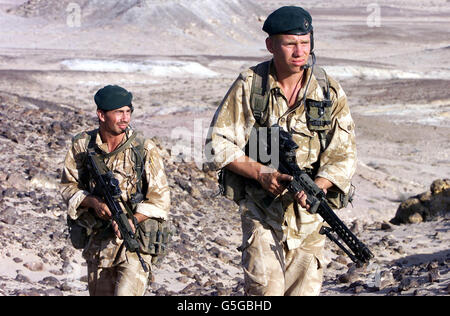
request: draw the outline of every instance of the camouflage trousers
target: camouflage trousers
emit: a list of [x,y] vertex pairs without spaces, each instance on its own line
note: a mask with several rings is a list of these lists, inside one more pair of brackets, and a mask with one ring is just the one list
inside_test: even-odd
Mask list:
[[321,262],[323,257],[323,248],[326,237],[317,233],[312,233],[300,247],[289,250],[285,242],[281,241],[273,229],[258,220],[244,215],[242,215],[243,245],[239,248],[242,252],[242,264],[244,272],[245,290],[245,295],[266,296],[316,296],[320,294],[323,277],[323,267]]
[[147,289],[151,275],[151,255],[141,255],[147,265],[149,272],[144,271],[136,253],[127,252],[122,242],[112,237],[106,238],[102,238],[98,235],[93,238],[88,246],[83,253],[83,255],[87,261],[88,269],[88,287],[90,296],[143,296]]
[[128,260],[117,265],[107,268],[100,267],[94,262],[88,262],[88,282],[89,294],[92,296],[142,296],[144,295],[149,283],[150,272],[145,272],[142,267],[135,253],[127,253]]

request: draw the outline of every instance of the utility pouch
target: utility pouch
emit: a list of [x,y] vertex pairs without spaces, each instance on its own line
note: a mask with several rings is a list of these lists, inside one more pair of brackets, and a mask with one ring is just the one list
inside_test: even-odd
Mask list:
[[68,215],[67,219],[67,223],[69,234],[69,238],[73,247],[76,249],[83,249],[87,246],[88,240],[87,229],[84,227],[80,225],[78,221],[71,219]]
[[89,212],[84,212],[86,213],[81,214],[78,219],[74,220],[67,216],[67,223],[69,234],[69,238],[74,248],[79,249],[84,249],[89,241],[89,236],[92,234],[93,230],[97,229],[102,226],[102,223],[94,218]]
[[330,84],[326,73],[324,69],[320,67],[314,67],[313,73],[323,93],[323,98],[320,100],[306,99],[305,106],[308,129],[313,132],[317,132],[319,136],[321,147],[321,152],[325,151],[325,150],[328,145],[329,141],[327,137],[328,132],[332,129],[332,112],[333,104],[330,92],[330,88],[335,90]]
[[334,209],[339,209],[347,207],[348,203],[352,204],[353,198],[355,191],[355,186],[351,183],[350,191],[346,194],[339,190],[331,188],[327,190],[326,198],[330,206]]
[[332,115],[332,102],[326,99],[321,101],[317,101],[309,99],[306,100],[307,117],[308,129],[312,131],[329,131],[332,127],[332,123],[331,119]]
[[150,218],[138,224],[137,233],[138,240],[140,245],[140,252],[144,254],[148,254],[152,255],[152,263],[156,264],[155,263],[160,260],[166,255],[171,239],[175,231],[169,221],[161,221],[154,219]]
[[219,171],[218,180],[221,194],[227,198],[239,204],[239,201],[245,198],[245,188],[246,182],[245,178],[225,168],[224,168]]

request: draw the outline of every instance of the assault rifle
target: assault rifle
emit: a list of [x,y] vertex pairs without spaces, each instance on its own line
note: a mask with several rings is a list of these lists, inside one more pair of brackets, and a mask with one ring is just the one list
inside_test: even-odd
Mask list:
[[127,217],[118,201],[122,193],[119,185],[119,181],[116,179],[111,171],[108,171],[102,175],[96,161],[95,156],[95,152],[88,152],[88,168],[96,185],[95,190],[95,194],[102,197],[112,214],[112,219],[117,223],[121,236],[124,241],[125,246],[128,251],[136,253],[145,272],[149,272],[147,266],[140,254],[139,249],[139,244],[129,222]]
[[[293,141],[291,133],[286,132],[280,125],[275,124],[270,129],[268,135],[272,134],[272,138],[274,133],[279,136],[279,156],[278,169],[280,173],[291,175],[294,179],[287,185],[287,189],[294,194],[303,190],[307,196],[307,202],[310,206],[308,211],[313,214],[318,213],[330,227],[322,226],[319,234],[324,234],[335,243],[350,257],[352,261],[359,265],[369,262],[374,256],[367,246],[359,240],[337,216],[327,202],[325,192],[320,189],[305,171],[301,170],[296,161],[296,150],[299,146]],[[348,246],[348,250],[332,233],[336,233],[339,238]]]

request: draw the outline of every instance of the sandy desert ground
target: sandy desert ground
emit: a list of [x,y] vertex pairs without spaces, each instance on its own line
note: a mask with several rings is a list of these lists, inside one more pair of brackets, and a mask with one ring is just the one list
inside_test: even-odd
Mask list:
[[[65,207],[58,192],[58,183],[64,157],[72,135],[96,125],[93,94],[106,84],[118,84],[133,92],[135,99],[134,126],[160,144],[172,193],[172,219],[177,230],[170,253],[154,271],[154,280],[146,295],[243,295],[243,276],[240,266],[240,254],[236,249],[240,244],[241,234],[239,213],[232,203],[214,194],[218,191],[215,173],[201,171],[203,140],[214,111],[239,72],[270,57],[264,46],[265,36],[261,29],[265,17],[278,6],[298,3],[294,1],[195,0],[161,1],[103,1],[0,0],[0,245],[0,295],[88,295],[84,261],[67,239]],[[445,203],[437,217],[411,224],[392,224],[401,201],[429,190],[434,180],[450,178],[450,3],[444,0],[424,1],[355,1],[351,0],[323,1],[306,0],[301,4],[312,13],[318,63],[340,82],[346,92],[356,126],[359,163],[353,182],[357,189],[353,205],[337,213],[376,254],[370,266],[359,269],[329,241],[326,247],[327,266],[321,295],[450,295],[449,204]]]

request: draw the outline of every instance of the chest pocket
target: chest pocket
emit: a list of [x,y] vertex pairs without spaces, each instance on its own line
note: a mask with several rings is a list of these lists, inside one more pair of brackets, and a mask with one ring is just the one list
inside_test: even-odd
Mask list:
[[137,175],[134,167],[134,163],[131,159],[132,151],[128,149],[113,157],[112,156],[113,165],[109,166],[115,176],[119,181],[121,185],[121,189],[124,195],[126,195],[126,200],[128,200],[132,194],[136,192]]
[[296,153],[297,162],[301,168],[312,168],[312,164],[318,160],[320,152],[320,142],[317,134],[309,130],[306,123],[306,119],[303,123],[301,119],[295,122],[290,128],[293,139],[299,147]]

